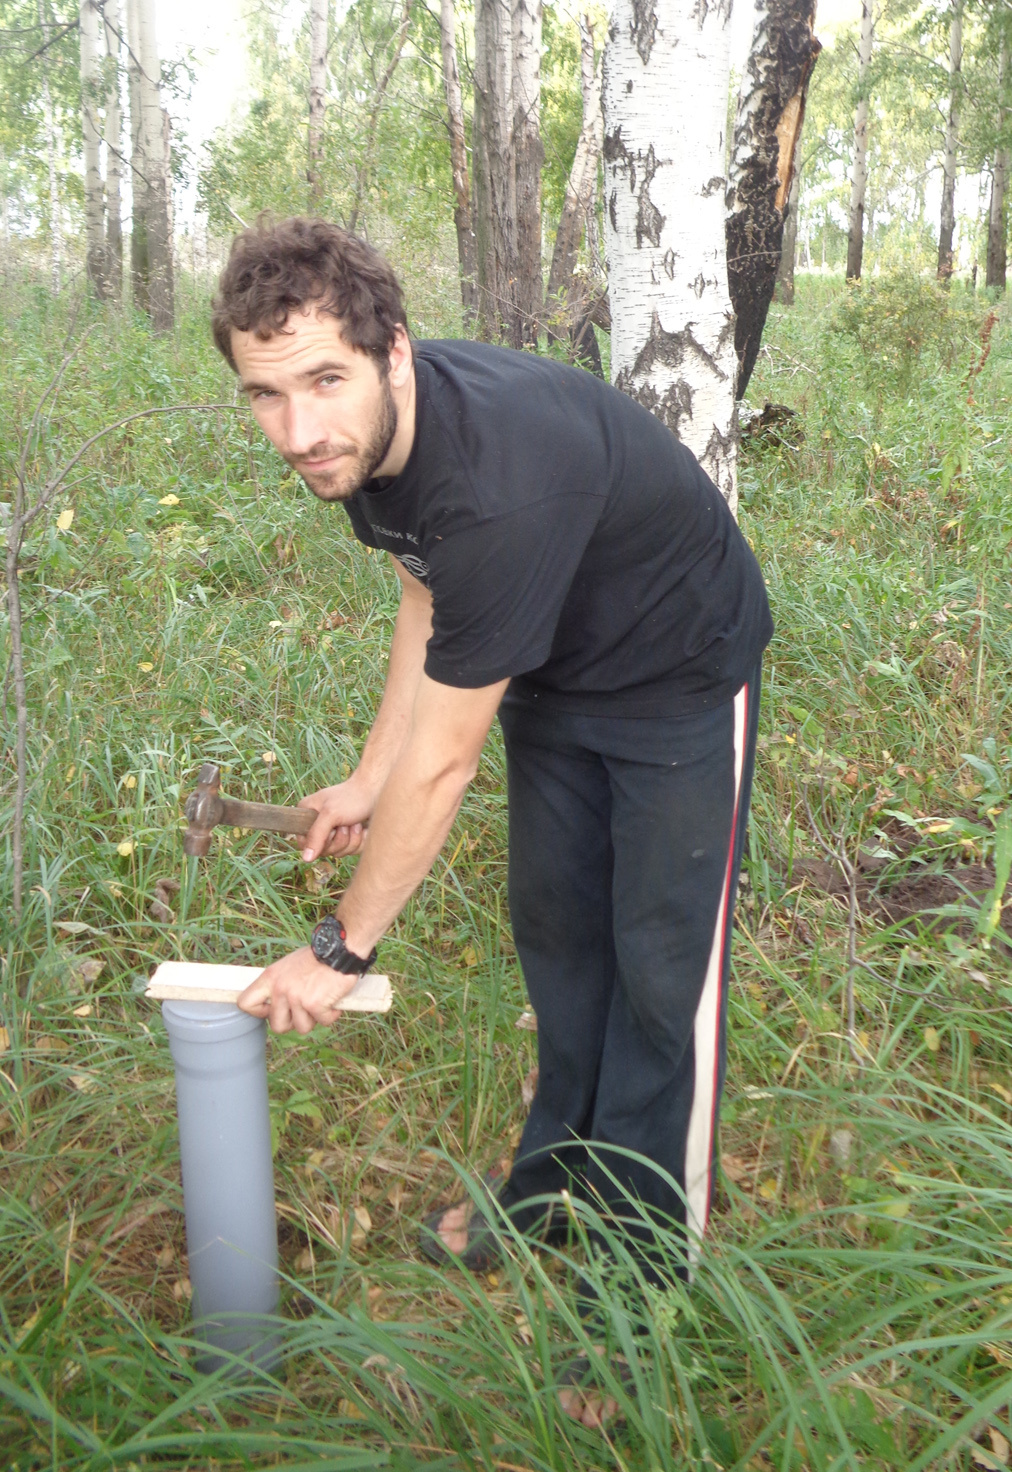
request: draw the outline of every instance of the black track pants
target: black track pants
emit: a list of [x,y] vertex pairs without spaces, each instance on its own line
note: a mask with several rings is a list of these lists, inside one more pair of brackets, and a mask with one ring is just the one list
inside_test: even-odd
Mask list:
[[[538,1027],[540,1080],[504,1199],[506,1206],[568,1187],[628,1219],[622,1188],[660,1219],[689,1227],[689,1256],[706,1223],[712,1193],[716,1122],[725,1066],[726,998],[734,896],[744,843],[756,744],[761,667],[731,702],[700,714],[646,719],[560,715],[505,703],[499,713],[506,740],[509,801],[509,896],[514,936]],[[662,1168],[678,1185],[677,1192],[653,1169],[606,1148],[611,1144],[636,1152]],[[523,1208],[511,1214],[526,1226]]]

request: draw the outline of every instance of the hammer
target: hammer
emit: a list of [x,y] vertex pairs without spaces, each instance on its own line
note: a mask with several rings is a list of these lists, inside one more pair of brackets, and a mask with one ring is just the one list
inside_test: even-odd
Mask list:
[[186,855],[202,857],[207,855],[210,846],[211,830],[219,824],[282,834],[306,835],[318,816],[317,810],[237,800],[220,794],[220,767],[209,763],[202,766],[198,775],[198,785],[186,800],[184,811],[189,823],[182,842]]

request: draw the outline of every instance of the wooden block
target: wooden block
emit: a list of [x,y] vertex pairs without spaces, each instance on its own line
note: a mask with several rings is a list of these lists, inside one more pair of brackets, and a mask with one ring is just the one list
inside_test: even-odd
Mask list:
[[[235,1003],[239,995],[261,975],[264,968],[248,967],[225,964],[182,962],[166,962],[159,965],[148,984],[144,996],[154,999]],[[337,1005],[338,1010],[364,1012],[387,1012],[392,1004],[392,989],[387,976],[368,972]]]

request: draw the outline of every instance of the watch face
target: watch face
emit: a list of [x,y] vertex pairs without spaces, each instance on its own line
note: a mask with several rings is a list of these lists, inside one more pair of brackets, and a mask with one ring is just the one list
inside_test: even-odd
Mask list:
[[312,936],[311,948],[315,956],[321,961],[326,963],[340,951],[343,944],[339,925],[333,917],[326,917],[316,928]]

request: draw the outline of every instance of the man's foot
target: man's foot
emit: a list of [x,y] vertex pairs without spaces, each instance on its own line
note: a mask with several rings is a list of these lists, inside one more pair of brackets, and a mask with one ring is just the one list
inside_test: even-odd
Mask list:
[[[589,1429],[600,1430],[621,1422],[617,1400],[594,1383],[594,1366],[588,1356],[580,1355],[567,1363],[560,1372],[557,1380],[559,1404],[564,1413]],[[627,1362],[618,1356],[613,1363],[618,1378],[624,1381],[631,1378]],[[605,1346],[595,1345],[593,1351],[598,1357],[604,1358]]]
[[498,1200],[506,1184],[506,1173],[498,1168],[485,1175],[482,1184],[490,1198],[488,1217],[472,1198],[432,1214],[423,1222],[420,1243],[422,1253],[434,1262],[464,1267],[477,1272],[487,1271],[501,1261],[502,1251],[500,1237],[492,1216],[492,1203]]

